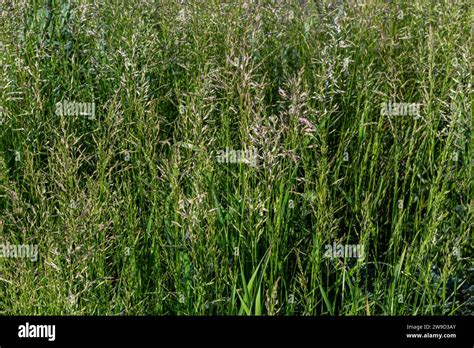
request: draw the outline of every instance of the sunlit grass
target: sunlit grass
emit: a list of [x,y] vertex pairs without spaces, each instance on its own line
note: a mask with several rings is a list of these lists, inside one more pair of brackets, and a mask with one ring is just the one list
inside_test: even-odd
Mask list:
[[[1,21],[0,116],[0,243],[39,245],[39,258],[36,264],[26,259],[0,258],[0,314],[341,315],[472,314],[472,171],[471,46],[472,8],[467,1],[325,1],[291,2],[153,1],[122,2],[77,0],[51,1],[5,1],[0,10]],[[95,104],[95,117],[56,115],[56,103],[64,101]],[[412,115],[383,115],[382,103],[421,103],[419,118]],[[364,258],[324,257],[328,245],[362,245]],[[257,154],[255,166],[248,161],[219,161],[218,153],[227,149]]]

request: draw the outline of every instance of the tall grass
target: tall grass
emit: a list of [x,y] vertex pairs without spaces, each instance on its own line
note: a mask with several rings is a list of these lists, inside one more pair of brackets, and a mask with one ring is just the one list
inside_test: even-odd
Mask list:
[[[187,315],[375,315],[472,314],[472,187],[471,34],[473,10],[468,1],[260,1],[184,1],[158,0],[124,1],[55,0],[3,1],[0,6],[1,78],[0,106],[4,109],[0,133],[0,243],[39,245],[39,260],[0,258],[0,314]],[[65,100],[96,104],[96,118],[56,115],[56,103]],[[217,152],[226,148],[245,151],[255,149],[259,157],[256,166],[240,163],[218,163]],[[381,104],[390,102],[421,103],[420,117],[381,115]],[[363,245],[364,258],[325,257],[327,245]]]

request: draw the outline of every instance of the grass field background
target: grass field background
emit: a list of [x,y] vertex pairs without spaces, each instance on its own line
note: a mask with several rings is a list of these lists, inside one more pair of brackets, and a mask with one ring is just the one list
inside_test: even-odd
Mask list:
[[[0,107],[0,243],[39,245],[38,261],[0,257],[0,314],[87,315],[238,315],[453,315],[474,313],[472,247],[473,202],[471,78],[473,11],[469,1],[228,1],[85,1],[0,1]],[[95,104],[95,117],[57,115],[57,103],[64,101]],[[419,117],[381,114],[381,103],[421,103]],[[256,152],[257,163],[219,163],[217,153],[226,149]],[[364,258],[325,257],[327,245],[363,245]]]

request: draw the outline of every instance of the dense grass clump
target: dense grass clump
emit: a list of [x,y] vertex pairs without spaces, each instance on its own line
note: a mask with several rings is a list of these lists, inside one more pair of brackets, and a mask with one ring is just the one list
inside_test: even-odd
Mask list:
[[[124,1],[88,0],[2,1],[0,8],[1,65],[0,70],[0,244],[38,245],[38,261],[15,257],[0,257],[0,314],[187,315],[370,315],[467,314],[473,312],[472,235],[473,214],[472,187],[471,33],[473,12],[469,1],[374,1],[188,1],[150,0]],[[67,107],[58,114],[58,102],[94,106],[94,115]],[[408,111],[385,109],[383,105],[409,104]]]

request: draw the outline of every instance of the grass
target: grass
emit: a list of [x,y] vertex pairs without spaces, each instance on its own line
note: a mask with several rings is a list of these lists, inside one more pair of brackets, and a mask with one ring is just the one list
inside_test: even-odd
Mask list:
[[[136,0],[3,1],[1,7],[0,125],[0,243],[39,245],[38,262],[20,258],[0,258],[0,314],[7,315],[398,315],[456,315],[473,313],[472,235],[473,213],[471,54],[473,10],[468,1],[366,1],[249,2]],[[64,100],[95,104],[95,118],[56,115],[56,103]],[[255,149],[258,159],[255,167],[246,163],[219,163],[217,153],[227,148],[242,151]],[[421,103],[420,117],[381,114],[381,103]],[[364,258],[326,257],[327,245],[363,245]]]

